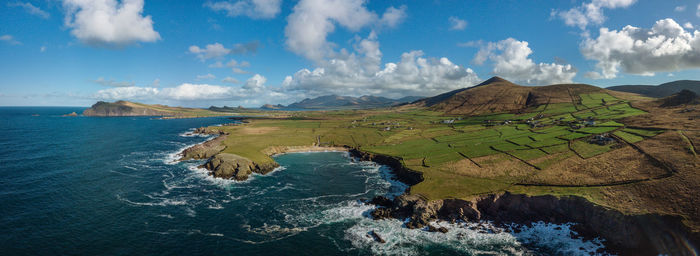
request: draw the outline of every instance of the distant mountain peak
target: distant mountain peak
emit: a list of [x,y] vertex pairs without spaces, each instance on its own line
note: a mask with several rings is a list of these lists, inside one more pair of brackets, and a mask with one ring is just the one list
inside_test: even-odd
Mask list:
[[482,86],[491,84],[498,83],[514,84],[511,82],[498,76],[494,76],[490,78],[475,86]]

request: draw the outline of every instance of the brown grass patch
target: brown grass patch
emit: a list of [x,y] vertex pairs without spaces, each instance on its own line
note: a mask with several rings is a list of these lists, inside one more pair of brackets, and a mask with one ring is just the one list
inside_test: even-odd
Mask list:
[[235,132],[242,134],[259,135],[263,134],[267,134],[267,133],[279,130],[279,127],[244,127],[239,129]]
[[647,157],[636,150],[628,146],[623,148],[614,150],[597,156],[586,159],[582,159],[577,157],[569,157],[553,164],[528,179],[525,183],[539,183],[563,185],[591,185],[618,182],[623,181],[656,177],[666,173],[665,169],[653,165],[651,161]]

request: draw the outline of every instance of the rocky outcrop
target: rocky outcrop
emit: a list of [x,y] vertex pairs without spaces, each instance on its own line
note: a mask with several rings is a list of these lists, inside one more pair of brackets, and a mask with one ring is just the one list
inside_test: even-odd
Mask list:
[[64,117],[76,117],[79,115],[75,112],[72,112],[72,113],[61,115]]
[[238,181],[246,180],[253,173],[265,174],[270,172],[280,165],[274,162],[267,164],[259,164],[254,162],[247,158],[234,154],[221,152],[227,147],[223,143],[226,139],[228,134],[215,128],[201,127],[192,132],[198,134],[218,135],[218,137],[188,148],[182,151],[180,161],[184,160],[199,159],[207,159],[208,161],[201,166],[209,170],[211,175],[218,178],[240,180]]
[[255,163],[249,159],[238,155],[227,153],[220,153],[215,155],[206,163],[203,166],[211,171],[212,175],[219,178],[240,180],[238,181],[246,180],[253,173],[265,174],[273,170],[280,165],[275,163],[260,165]]
[[429,226],[429,222],[437,219],[451,221],[459,220],[466,221],[492,221],[497,225],[514,223],[526,225],[533,222],[542,221],[553,223],[576,223],[575,230],[585,238],[600,237],[604,239],[606,247],[612,251],[627,255],[656,255],[660,254],[675,255],[690,255],[688,244],[698,244],[699,234],[688,230],[677,217],[654,215],[626,215],[620,212],[594,204],[583,198],[571,196],[560,197],[550,196],[533,196],[505,193],[484,196],[470,200],[451,199],[428,201],[416,195],[402,195],[388,202],[386,198],[376,198],[371,201],[382,205],[370,214],[374,219],[390,218],[409,219],[405,225],[409,228],[421,228]]

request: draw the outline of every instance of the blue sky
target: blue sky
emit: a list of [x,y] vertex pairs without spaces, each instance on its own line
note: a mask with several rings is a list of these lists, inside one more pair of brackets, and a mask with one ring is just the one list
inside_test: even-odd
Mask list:
[[141,102],[200,107],[219,105],[256,107],[265,103],[290,103],[304,98],[330,94],[398,97],[412,95],[426,96],[473,85],[497,74],[525,86],[573,82],[606,86],[624,84],[655,84],[682,79],[698,79],[700,71],[700,1],[587,0],[583,1],[474,1],[250,0],[174,1],[154,0],[10,0],[0,5],[0,105],[57,105],[88,106],[98,100],[135,100]]

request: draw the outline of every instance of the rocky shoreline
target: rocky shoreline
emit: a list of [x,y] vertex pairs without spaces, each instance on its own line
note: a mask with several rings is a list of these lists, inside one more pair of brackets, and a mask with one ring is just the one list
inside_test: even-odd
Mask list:
[[[370,215],[375,219],[393,218],[406,220],[405,227],[413,229],[417,228],[435,232],[448,232],[448,229],[431,227],[430,222],[437,220],[474,222],[483,221],[490,221],[497,225],[521,224],[526,225],[540,221],[558,224],[574,223],[574,229],[583,239],[603,238],[607,251],[623,255],[692,255],[693,245],[700,244],[700,234],[693,232],[683,224],[680,217],[654,214],[634,215],[627,215],[618,211],[592,203],[585,198],[573,196],[558,197],[549,195],[535,196],[505,193],[478,196],[470,200],[457,199],[429,200],[407,192],[391,200],[381,196],[376,197],[367,203],[379,206]],[[217,135],[218,137],[184,150],[180,160],[197,159],[209,159],[203,166],[215,177],[227,179],[246,180],[253,172],[263,174],[269,173],[279,166],[276,162],[260,165],[246,158],[231,153],[222,153],[225,147],[222,143],[229,135],[214,128],[199,128],[192,133]],[[424,180],[422,173],[405,168],[401,158],[367,152],[355,148],[343,147],[321,147],[314,145],[289,147],[284,146],[266,148],[263,153],[271,156],[280,154],[298,152],[347,151],[353,156],[364,161],[371,161],[391,167],[398,180],[412,186]]]
[[[185,149],[181,152],[179,161],[190,160],[207,160],[207,162],[200,167],[208,169],[211,175],[217,178],[230,179],[241,181],[247,180],[252,173],[265,174],[271,172],[280,165],[275,162],[269,163],[256,163],[247,158],[234,154],[222,152],[227,148],[223,143],[229,134],[215,128],[201,127],[192,132],[192,134],[197,134],[214,135],[218,137]],[[348,148],[342,147],[322,147],[314,145],[310,146],[287,146],[269,147],[262,152],[271,156],[287,153],[307,152],[348,151]]]
[[381,196],[373,198],[369,203],[379,207],[369,214],[375,219],[393,218],[407,220],[405,226],[410,229],[425,228],[429,231],[448,232],[431,226],[430,222],[438,220],[453,222],[457,221],[472,222],[489,221],[498,226],[504,227],[511,224],[529,225],[534,222],[540,221],[557,224],[574,223],[573,229],[584,239],[602,238],[607,251],[622,255],[692,255],[693,245],[700,241],[698,233],[694,233],[683,225],[679,217],[652,214],[638,215],[629,215],[592,203],[584,198],[572,196],[557,197],[548,195],[532,196],[506,193],[486,195],[469,200],[455,199],[434,200],[430,201],[416,195],[405,194],[390,200]]

